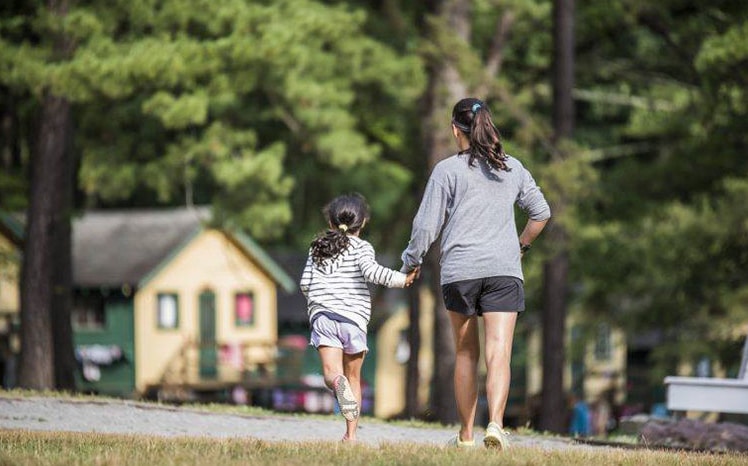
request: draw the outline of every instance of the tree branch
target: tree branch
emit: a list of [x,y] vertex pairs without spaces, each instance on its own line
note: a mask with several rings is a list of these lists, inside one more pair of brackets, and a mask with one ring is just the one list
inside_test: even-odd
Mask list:
[[523,111],[505,87],[495,81],[500,74],[504,56],[504,49],[517,15],[512,11],[508,10],[502,14],[497,22],[494,37],[491,44],[484,69],[484,78],[475,90],[475,95],[487,97],[493,93],[505,106],[511,115],[515,118],[536,137],[544,149],[554,156],[558,156],[558,150],[552,142],[548,131],[535,121],[529,113]]
[[510,92],[503,86],[497,83],[492,89],[491,94],[495,95],[504,105],[508,112],[535,136],[543,148],[553,157],[560,157],[561,153],[552,140],[550,131],[535,121],[531,114],[526,112],[516,103],[514,98]]
[[381,7],[382,8],[382,12],[389,23],[398,36],[403,36],[406,29],[406,24],[403,18],[403,14],[398,0],[383,0]]
[[485,79],[479,84],[475,90],[475,95],[484,96],[489,92],[490,82],[496,79],[500,72],[503,63],[504,55],[503,50],[515,20],[516,16],[513,11],[507,10],[499,19],[496,24],[495,33],[489,51],[484,69]]
[[660,18],[650,14],[642,13],[637,16],[638,22],[656,35],[663,39],[665,43],[686,66],[691,70],[694,75],[697,75],[698,73],[693,64],[693,56],[685,49],[675,42],[668,28]]
[[494,78],[498,76],[500,72],[504,57],[503,50],[515,21],[516,15],[513,11],[507,10],[497,22],[496,29],[486,62],[486,73]]

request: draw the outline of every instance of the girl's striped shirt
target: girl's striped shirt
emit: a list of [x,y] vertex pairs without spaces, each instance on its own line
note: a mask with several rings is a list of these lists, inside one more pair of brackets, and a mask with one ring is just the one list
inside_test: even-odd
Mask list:
[[315,264],[310,252],[300,282],[300,287],[307,300],[310,324],[322,313],[333,320],[353,323],[366,332],[371,313],[371,300],[367,283],[379,284],[389,287],[405,287],[406,274],[381,266],[376,260],[374,249],[370,243],[356,236],[349,236],[349,247],[336,257],[326,260],[320,265]]

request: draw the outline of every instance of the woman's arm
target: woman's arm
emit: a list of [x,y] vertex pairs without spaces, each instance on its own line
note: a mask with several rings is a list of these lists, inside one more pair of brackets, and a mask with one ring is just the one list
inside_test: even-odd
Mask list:
[[550,207],[543,194],[528,170],[521,166],[522,174],[522,178],[520,186],[520,190],[517,201],[519,206],[528,213],[528,220],[522,232],[519,237],[519,242],[522,247],[528,248],[543,230],[551,216],[551,212]]
[[531,245],[532,243],[539,235],[543,230],[549,219],[537,221],[529,219],[526,224],[524,229],[520,235],[519,238],[520,245],[527,246]]
[[428,182],[417,213],[413,221],[411,236],[408,246],[403,252],[401,257],[403,264],[401,271],[409,272],[421,266],[423,258],[440,232],[445,220],[448,201],[448,191],[432,176]]

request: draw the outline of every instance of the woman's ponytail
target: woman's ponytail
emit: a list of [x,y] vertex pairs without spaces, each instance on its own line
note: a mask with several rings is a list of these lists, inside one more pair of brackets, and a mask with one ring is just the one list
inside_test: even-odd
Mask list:
[[452,122],[458,129],[469,136],[470,146],[470,155],[469,164],[473,164],[476,158],[485,160],[491,168],[498,170],[510,171],[510,169],[506,164],[507,156],[504,151],[499,131],[493,123],[489,109],[481,100],[473,98],[466,98],[458,102],[453,109]]

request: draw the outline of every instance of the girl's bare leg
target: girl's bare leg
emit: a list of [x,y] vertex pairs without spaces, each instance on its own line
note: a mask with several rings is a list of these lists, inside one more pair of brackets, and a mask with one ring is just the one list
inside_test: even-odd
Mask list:
[[454,335],[456,354],[454,376],[454,384],[456,403],[461,425],[459,440],[468,441],[473,439],[473,427],[477,404],[477,368],[480,351],[477,317],[473,315],[469,317],[455,312],[448,312]]
[[334,390],[333,384],[336,377],[343,374],[343,352],[342,348],[338,348],[326,346],[319,346],[318,351],[321,360],[324,380],[327,387]]
[[[358,403],[360,414],[362,410],[361,371],[365,355],[365,351],[355,354],[343,354],[343,364],[344,374],[348,380]],[[355,441],[358,423],[358,418],[352,421],[346,421],[346,433],[343,439],[345,441]]]

